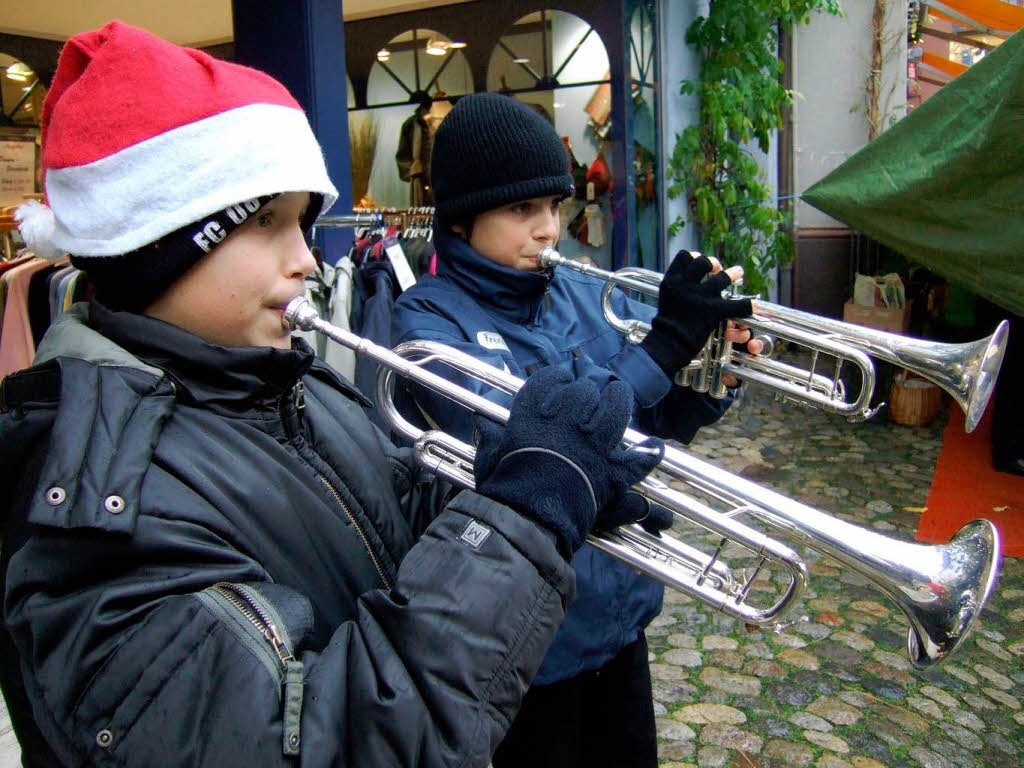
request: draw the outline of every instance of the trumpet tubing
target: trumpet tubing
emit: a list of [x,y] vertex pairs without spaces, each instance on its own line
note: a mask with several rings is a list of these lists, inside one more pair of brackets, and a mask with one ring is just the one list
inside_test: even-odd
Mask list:
[[[946,545],[936,546],[897,541],[838,519],[734,475],[681,450],[668,447],[658,470],[703,496],[727,505],[724,513],[691,494],[677,490],[651,475],[632,489],[713,534],[719,544],[711,555],[665,533],[653,537],[636,524],[588,536],[587,542],[666,584],[744,621],[779,630],[807,582],[807,565],[793,549],[738,520],[743,514],[857,570],[898,604],[910,620],[907,651],[913,664],[922,668],[939,663],[969,635],[992,591],[999,566],[998,534],[992,524],[981,519],[968,524]],[[459,486],[474,489],[473,447],[438,430],[422,430],[405,419],[394,404],[394,375],[402,376],[502,425],[509,419],[509,410],[424,368],[438,363],[513,395],[524,381],[440,343],[425,341],[410,342],[390,350],[323,321],[305,298],[291,301],[283,314],[289,326],[320,332],[378,363],[377,402],[382,414],[394,430],[413,442],[418,463]],[[761,571],[779,567],[777,592],[765,597],[768,605],[754,605],[752,596]],[[729,544],[744,549],[754,564],[751,572],[737,573],[721,556]],[[622,439],[627,448],[640,445],[647,437],[628,427]]]
[[[970,432],[978,425],[991,395],[1007,345],[1008,321],[1002,321],[991,336],[970,343],[950,344],[910,338],[820,316],[757,299],[753,304],[754,315],[739,320],[755,334],[770,334],[810,349],[813,356],[808,370],[734,350],[724,336],[724,325],[712,337],[700,356],[684,369],[683,381],[698,390],[720,397],[726,392],[720,378],[725,374],[765,385],[786,398],[841,415],[855,422],[874,415],[869,405],[876,385],[873,357],[900,366],[931,381],[950,394],[964,412],[966,432]],[[561,266],[606,280],[601,299],[603,312],[609,323],[634,343],[639,343],[651,328],[644,321],[618,318],[610,306],[614,287],[629,288],[657,298],[663,274],[631,266],[612,272],[568,259],[547,247],[537,255],[540,266]],[[844,362],[849,362],[860,371],[861,385],[856,398],[849,400],[838,374]],[[821,353],[836,358],[833,376],[825,377],[814,371]]]

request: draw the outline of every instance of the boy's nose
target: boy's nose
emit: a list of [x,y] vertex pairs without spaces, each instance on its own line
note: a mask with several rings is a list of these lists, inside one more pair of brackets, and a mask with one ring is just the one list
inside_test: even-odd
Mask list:
[[538,223],[535,233],[536,239],[552,243],[556,241],[559,231],[559,214],[555,211],[546,210],[541,213],[542,217]]
[[295,231],[289,239],[287,246],[286,263],[286,271],[289,276],[298,276],[304,278],[314,272],[316,268],[316,262],[300,228],[296,224]]

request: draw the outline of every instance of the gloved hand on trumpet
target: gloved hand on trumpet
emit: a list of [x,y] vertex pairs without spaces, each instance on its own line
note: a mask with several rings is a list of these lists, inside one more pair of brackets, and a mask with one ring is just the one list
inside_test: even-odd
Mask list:
[[592,529],[606,530],[637,521],[659,531],[671,523],[671,513],[629,489],[648,475],[662,459],[665,444],[658,438],[649,438],[644,444],[630,448],[622,446],[622,437],[631,415],[633,392],[627,383],[614,379],[601,388],[591,379],[577,379],[566,365],[546,366],[529,378],[513,399],[508,423],[504,428],[479,415],[476,424],[477,450],[473,469],[479,493],[501,501],[540,523],[557,537],[560,550],[568,557],[577,550]]
[[[761,352],[763,345],[760,340],[752,338],[750,330],[730,319],[752,315],[752,304],[749,298],[722,298],[722,292],[732,284],[741,282],[744,268],[735,266],[724,269],[716,258],[699,255],[695,256],[681,249],[672,261],[660,285],[658,296],[658,312],[652,322],[652,328],[640,345],[668,376],[672,377],[700,353],[711,334],[723,321],[728,320],[725,336],[726,340],[738,344],[745,344],[748,352],[755,355]],[[738,378],[726,373],[722,378],[727,387],[739,386]]]

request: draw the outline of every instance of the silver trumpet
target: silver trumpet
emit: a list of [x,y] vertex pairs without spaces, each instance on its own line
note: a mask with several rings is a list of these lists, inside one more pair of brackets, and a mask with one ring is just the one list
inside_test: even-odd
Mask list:
[[[746,622],[779,630],[784,629],[783,617],[794,605],[807,581],[807,565],[794,550],[739,521],[744,514],[858,571],[899,605],[909,620],[908,653],[913,665],[923,669],[938,663],[955,650],[971,632],[995,585],[1000,560],[998,532],[988,520],[976,520],[966,525],[945,545],[935,546],[895,540],[828,515],[723,470],[678,449],[668,447],[658,470],[686,484],[700,496],[726,505],[726,512],[717,510],[693,495],[676,490],[650,475],[632,489],[713,534],[718,543],[711,555],[665,534],[653,537],[636,524],[589,536],[587,542],[665,584]],[[419,429],[398,413],[393,396],[395,373],[503,425],[510,411],[426,369],[427,364],[441,364],[513,395],[523,384],[522,380],[444,345],[426,341],[406,343],[391,351],[320,319],[315,309],[301,296],[288,303],[283,316],[288,327],[317,331],[378,363],[377,405],[394,430],[412,441],[418,462],[428,470],[462,487],[474,489],[473,447],[441,431]],[[747,572],[730,567],[721,556],[729,545],[740,548],[754,564]],[[780,569],[770,596],[763,596],[765,580],[757,575],[774,565]],[[627,446],[636,447],[647,437],[629,428],[622,439]],[[766,605],[753,604],[760,597]]]
[[[828,318],[757,299],[753,304],[754,315],[737,321],[747,326],[755,337],[779,337],[811,350],[810,367],[805,369],[771,359],[767,354],[751,355],[734,347],[725,339],[724,325],[714,334],[699,355],[676,376],[679,383],[716,397],[724,397],[723,374],[762,384],[786,398],[861,422],[875,414],[869,405],[876,385],[873,357],[895,364],[931,381],[951,395],[966,415],[965,428],[970,433],[978,425],[993,390],[1007,344],[1008,322],[1003,320],[991,336],[970,343],[952,344],[910,338]],[[538,253],[538,264],[543,267],[562,266],[606,280],[601,299],[603,312],[609,323],[634,343],[640,343],[651,327],[641,320],[618,318],[610,305],[614,287],[628,288],[657,298],[663,274],[630,266],[613,272],[569,259],[549,247]],[[860,370],[861,383],[856,398],[848,397],[839,375],[845,361]],[[835,358],[831,376],[819,374],[815,369],[820,353]]]

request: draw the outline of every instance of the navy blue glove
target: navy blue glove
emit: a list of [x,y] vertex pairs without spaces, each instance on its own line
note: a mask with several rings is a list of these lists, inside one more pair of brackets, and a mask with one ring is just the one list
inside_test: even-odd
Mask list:
[[474,467],[478,492],[503,502],[535,520],[555,534],[562,554],[568,557],[577,550],[593,527],[609,528],[639,519],[648,514],[648,504],[637,494],[628,489],[649,474],[663,456],[664,444],[654,437],[637,449],[625,450],[620,443],[632,411],[633,393],[627,383],[613,379],[601,391],[595,382],[587,378],[576,379],[565,365],[545,367],[530,377],[512,401],[510,422],[503,428],[481,417],[477,417],[477,450]]
[[731,318],[746,317],[753,313],[750,299],[723,299],[720,294],[732,283],[729,275],[723,270],[703,280],[712,271],[712,263],[705,255],[694,259],[688,251],[679,251],[669,267],[659,288],[658,310],[649,333],[641,343],[642,347],[666,374],[671,377],[694,358],[706,343],[712,331],[724,320]]
[[652,502],[650,505],[650,510],[648,514],[636,520],[649,534],[656,535],[663,531],[670,529],[674,520],[674,514],[668,509],[658,504]]

